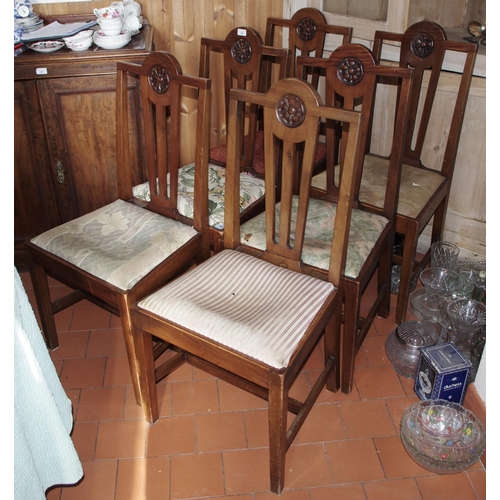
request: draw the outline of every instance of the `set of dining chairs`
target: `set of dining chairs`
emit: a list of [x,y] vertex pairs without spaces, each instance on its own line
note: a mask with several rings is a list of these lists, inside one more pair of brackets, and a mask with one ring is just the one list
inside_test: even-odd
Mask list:
[[[329,25],[320,11],[306,7],[289,19],[269,18],[265,38],[251,27],[235,27],[224,40],[200,40],[200,75],[185,75],[174,54],[159,51],[149,54],[141,64],[118,62],[116,100],[118,200],[37,236],[25,244],[45,342],[51,350],[59,345],[54,315],[84,298],[120,316],[136,400],[150,424],[159,419],[156,383],[186,362],[269,401],[270,490],[278,494],[284,489],[285,454],[323,388],[349,393],[353,387],[354,359],[375,317],[389,315],[391,269],[395,263],[402,265],[396,319],[404,322],[412,278],[429,260],[428,253],[417,263],[417,238],[432,219],[432,242],[442,238],[453,171],[477,48],[474,44],[448,41],[443,28],[427,20],[409,27],[404,34],[376,32],[372,48],[351,42],[352,29]],[[444,62],[450,50],[464,54],[464,62],[440,171],[422,165],[422,150]],[[138,167],[132,164],[130,78],[139,82],[147,176],[139,186],[131,181]],[[395,97],[387,112],[390,154],[384,157],[371,151],[377,89],[383,84],[393,88]],[[323,342],[324,368],[304,402],[289,397],[289,390],[317,343]],[[227,141],[211,145],[212,100],[218,91],[224,101]],[[398,42],[400,51],[399,65],[384,65],[381,56],[383,41]],[[65,297],[52,298],[47,278],[55,278],[73,290]],[[368,308],[360,307],[367,285],[376,275],[377,293]],[[324,51],[326,36],[340,36],[340,44],[327,58]],[[196,116],[195,131],[182,126],[186,108]],[[404,236],[403,256],[393,255],[395,233]],[[287,49],[277,39],[277,27],[288,30]],[[192,163],[183,164],[186,143],[193,145]]]

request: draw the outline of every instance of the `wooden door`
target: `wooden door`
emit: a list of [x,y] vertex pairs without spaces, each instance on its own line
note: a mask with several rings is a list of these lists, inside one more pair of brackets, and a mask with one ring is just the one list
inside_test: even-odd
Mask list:
[[[117,195],[116,162],[116,75],[95,75],[89,76],[40,80],[37,83],[47,134],[50,168],[62,221],[65,222],[92,211],[116,199]],[[140,127],[137,118],[139,100],[131,100],[136,103],[132,112],[131,135],[135,157],[132,162],[137,168],[134,181],[138,183],[143,180],[142,167],[145,163],[142,153]],[[131,81],[131,93],[137,87],[137,82]]]
[[60,218],[52,183],[49,174],[49,162],[45,139],[43,120],[38,102],[36,86],[34,81],[14,82],[14,220],[15,260],[21,262],[23,253],[23,241],[60,223]]

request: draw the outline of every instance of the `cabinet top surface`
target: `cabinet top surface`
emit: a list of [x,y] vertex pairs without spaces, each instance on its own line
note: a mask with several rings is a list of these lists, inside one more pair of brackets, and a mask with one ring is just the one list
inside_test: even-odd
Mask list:
[[[94,44],[86,51],[73,51],[66,47],[51,53],[40,53],[29,49],[14,58],[14,80],[38,78],[50,78],[56,76],[74,76],[81,69],[83,73],[93,72],[104,73],[114,73],[116,69],[116,62],[120,60],[132,60],[144,57],[153,50],[153,27],[145,24],[137,35],[133,36],[130,42],[125,46],[119,49],[105,49],[98,47]],[[48,71],[45,75],[39,68],[53,68],[53,71]],[[54,72],[55,67],[58,71]]]

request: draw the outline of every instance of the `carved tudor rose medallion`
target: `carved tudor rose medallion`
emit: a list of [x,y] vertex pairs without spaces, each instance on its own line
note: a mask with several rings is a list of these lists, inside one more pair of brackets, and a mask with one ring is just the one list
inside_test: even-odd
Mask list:
[[276,110],[278,118],[283,125],[292,128],[297,127],[302,124],[305,118],[305,107],[303,101],[297,96],[293,94],[288,94],[283,96],[276,106]]
[[150,85],[153,90],[158,94],[162,94],[166,93],[169,87],[169,76],[167,71],[163,66],[156,65],[151,68],[148,79]]
[[341,81],[345,84],[350,86],[358,84],[362,79],[364,75],[364,69],[363,65],[359,59],[355,58],[345,58],[339,63],[338,70],[338,76]]
[[411,50],[416,57],[425,58],[431,55],[434,49],[434,39],[431,34],[422,33],[418,33],[413,39],[411,43]]
[[315,36],[317,31],[317,26],[313,19],[309,18],[303,18],[298,24],[296,28],[298,36],[303,40],[306,41],[312,40]]
[[245,38],[240,38],[234,42],[231,48],[231,54],[235,61],[241,64],[245,64],[251,59],[252,55],[252,49],[250,43]]

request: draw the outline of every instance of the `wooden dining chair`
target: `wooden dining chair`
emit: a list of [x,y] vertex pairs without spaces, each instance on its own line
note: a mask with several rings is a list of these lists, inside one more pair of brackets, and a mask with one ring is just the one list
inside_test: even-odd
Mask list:
[[[183,74],[181,66],[173,55],[165,52],[154,52],[146,57],[141,65],[121,62],[117,63],[116,116],[117,136],[117,174],[119,199],[90,213],[51,229],[26,243],[30,272],[46,345],[53,350],[59,345],[55,319],[57,313],[83,299],[87,299],[120,317],[137,401],[141,403],[130,313],[130,305],[210,255],[207,230],[208,202],[207,196],[210,100],[210,80]],[[132,171],[140,170],[140,166],[131,164],[131,142],[129,136],[131,126],[130,85],[127,81],[132,78],[139,79],[147,168],[151,186],[151,201],[146,203],[132,196]],[[183,136],[180,120],[187,107],[197,114],[194,159],[195,192],[194,203],[189,213],[183,215],[183,203],[176,187]],[[48,281],[49,276],[70,287],[71,292],[60,298],[51,298]],[[181,105],[181,94],[187,94],[186,100]]]
[[[365,120],[361,129],[361,146],[362,154],[358,155],[353,194],[355,207],[352,213],[346,268],[342,276],[342,288],[344,295],[342,349],[337,384],[347,394],[352,390],[355,357],[376,315],[387,317],[390,310],[390,280],[398,181],[401,169],[406,115],[408,108],[412,77],[412,71],[408,69],[392,68],[376,65],[373,55],[369,49],[359,44],[346,44],[337,48],[328,59],[298,56],[297,63],[298,75],[305,74],[307,67],[320,68],[325,76],[325,105],[347,110],[359,110],[363,112]],[[329,258],[329,242],[332,238],[333,222],[337,208],[340,180],[343,175],[346,152],[344,135],[348,133],[345,125],[326,121],[327,171],[314,175],[311,185],[311,197],[302,258],[304,271],[314,276],[327,277]],[[370,153],[367,141],[373,103],[378,79],[389,76],[399,80],[401,98],[394,112],[394,131],[390,162],[390,172],[381,208],[364,207],[358,198],[360,181],[364,162],[371,158],[375,161],[386,160]],[[247,244],[260,249],[264,248],[266,220],[261,214],[242,225],[242,233]],[[370,294],[362,305],[368,308],[368,313],[363,316],[361,302],[365,291],[376,271],[378,282],[377,294],[373,298]]]
[[[396,311],[396,324],[405,320],[412,283],[430,259],[430,246],[421,259],[417,260],[417,246],[419,237],[427,226],[432,223],[430,244],[443,238],[443,232],[462,126],[476,58],[477,45],[465,42],[447,40],[445,31],[435,22],[423,21],[410,26],[404,34],[379,31],[375,33],[373,51],[377,62],[382,63],[382,45],[387,40],[394,49],[394,42],[400,42],[399,67],[412,68],[414,72],[414,79],[407,122],[408,131],[404,145],[404,157],[400,183],[395,232],[405,237],[402,256],[394,255],[394,263],[402,265]],[[380,191],[385,185],[388,175],[388,163],[369,162],[364,166],[360,191],[360,200],[367,205],[380,208]],[[454,68],[452,76],[458,80],[458,89],[455,101],[439,102],[439,90],[448,59],[453,57],[463,65],[459,72]],[[448,96],[447,83],[442,83]],[[436,130],[441,131],[436,138]]]
[[[337,363],[342,293],[339,288],[346,257],[352,199],[352,190],[362,115],[322,105],[319,95],[308,82],[293,78],[277,81],[266,94],[234,89],[230,94],[226,203],[225,249],[133,306],[131,314],[135,325],[136,354],[140,355],[142,402],[147,421],[154,422],[158,417],[158,406],[155,367],[151,349],[152,336],[161,338],[179,352],[168,361],[172,367],[187,362],[268,401],[270,469],[271,491],[278,494],[283,490],[285,477],[285,454],[324,386],[332,388]],[[343,179],[341,183],[328,278],[316,279],[301,272],[301,257],[319,123],[321,117],[342,121],[349,126]],[[240,243],[239,191],[241,143],[244,109],[249,104],[264,107],[265,159],[267,245],[259,252]],[[325,366],[304,402],[289,397],[289,389],[324,333]],[[295,221],[291,216],[292,192],[291,171],[300,167],[301,174],[298,216]],[[283,186],[280,203],[273,188],[282,169]],[[282,206],[279,231],[274,222],[278,203]],[[287,412],[297,415],[287,430]],[[305,143],[304,154],[297,155],[297,144]]]

